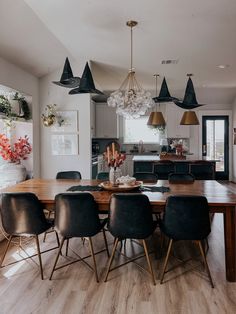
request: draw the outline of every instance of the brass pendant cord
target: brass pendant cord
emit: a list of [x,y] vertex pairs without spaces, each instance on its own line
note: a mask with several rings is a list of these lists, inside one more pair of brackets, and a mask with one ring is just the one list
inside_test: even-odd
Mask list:
[[133,26],[131,26],[131,49],[130,64],[130,69],[132,73],[133,70]]
[[[157,96],[157,77],[159,77],[159,74],[154,74],[154,75],[156,82],[156,98]],[[157,113],[157,103],[155,103],[155,110]],[[160,104],[158,101],[159,107],[159,112],[160,110]]]

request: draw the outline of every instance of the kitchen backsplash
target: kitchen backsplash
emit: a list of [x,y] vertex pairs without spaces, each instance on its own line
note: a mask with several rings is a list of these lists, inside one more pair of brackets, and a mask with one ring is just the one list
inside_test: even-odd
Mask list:
[[[121,140],[113,139],[109,139],[111,138],[107,139],[97,139],[92,141],[93,144],[99,144],[97,145],[98,151],[96,152],[100,154],[103,153],[106,149],[107,145],[109,145],[113,142],[118,142],[120,146],[120,150],[124,152],[129,153],[133,151],[140,151],[142,147],[144,153],[145,152],[155,152],[160,153],[161,151],[161,146],[158,144],[143,144],[141,148],[141,143],[139,144],[125,144],[120,141]],[[190,143],[188,138],[184,138],[186,139],[181,139],[184,141],[185,145],[188,149],[188,153],[189,151]],[[177,141],[182,140],[179,138],[167,138],[169,146],[173,141]]]

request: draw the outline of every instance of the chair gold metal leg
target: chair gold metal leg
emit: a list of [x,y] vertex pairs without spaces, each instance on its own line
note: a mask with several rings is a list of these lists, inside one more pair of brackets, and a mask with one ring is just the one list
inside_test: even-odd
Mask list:
[[58,246],[59,248],[60,244],[60,243],[58,234],[56,230],[54,230],[55,232],[56,237]]
[[119,239],[117,238],[115,238],[115,242],[113,246],[112,253],[110,257],[109,262],[106,273],[104,282],[106,282],[108,277],[109,272],[113,261],[116,250],[118,243]]
[[152,264],[150,260],[150,259],[147,248],[145,240],[144,239],[142,240],[145,253],[149,269],[153,282],[154,285],[156,285],[155,279],[153,271]]
[[89,241],[91,253],[94,265],[94,270],[96,278],[96,281],[99,282],[96,263],[94,252],[93,245],[91,237],[89,237]]
[[160,284],[164,283],[163,282],[165,272],[167,265],[169,259],[172,246],[173,242],[173,241],[174,240],[170,239],[168,247],[167,253],[164,264],[163,269],[161,275]]
[[[43,242],[47,241],[46,240],[46,237],[49,232],[47,231],[45,232],[44,233]],[[50,211],[48,211],[48,217],[46,218],[50,218],[52,212]]]
[[41,276],[42,281],[44,279],[43,276],[43,271],[42,262],[40,248],[38,236],[37,234],[35,237],[37,249],[37,253],[38,253],[40,268]]
[[68,237],[66,244],[66,256],[68,256],[69,243],[69,239]]
[[205,268],[207,272],[212,288],[214,288],[213,280],[212,279],[208,264],[206,258],[205,252],[202,245],[201,241],[198,241],[199,248],[204,262]]
[[107,256],[110,257],[108,246],[106,235],[104,228],[102,230],[105,244],[106,249],[107,253]]
[[59,248],[58,251],[53,267],[50,275],[49,280],[51,280],[53,275],[53,273],[56,267],[59,257],[60,254],[65,240],[65,237],[63,237]]
[[2,267],[3,262],[5,258],[11,242],[13,237],[12,235],[11,235],[6,245],[6,247],[3,254],[0,264],[0,267]]

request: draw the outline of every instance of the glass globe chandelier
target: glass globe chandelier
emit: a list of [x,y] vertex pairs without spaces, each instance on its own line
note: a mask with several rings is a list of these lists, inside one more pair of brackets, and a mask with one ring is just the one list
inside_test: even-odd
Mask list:
[[111,94],[107,101],[108,105],[112,107],[116,107],[116,113],[129,119],[132,118],[138,118],[146,113],[147,110],[153,106],[153,101],[151,97],[151,93],[144,90],[138,82],[135,76],[135,72],[133,66],[133,28],[139,23],[131,20],[125,24],[131,29],[131,63],[129,72],[127,76],[119,89]]

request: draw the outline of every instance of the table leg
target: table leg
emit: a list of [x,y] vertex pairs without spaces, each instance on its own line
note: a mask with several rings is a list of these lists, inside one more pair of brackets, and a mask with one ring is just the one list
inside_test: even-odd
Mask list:
[[224,219],[224,231],[225,253],[225,257],[226,277],[227,281],[231,282],[235,282],[236,280],[236,210],[235,206],[228,206],[225,208]]

